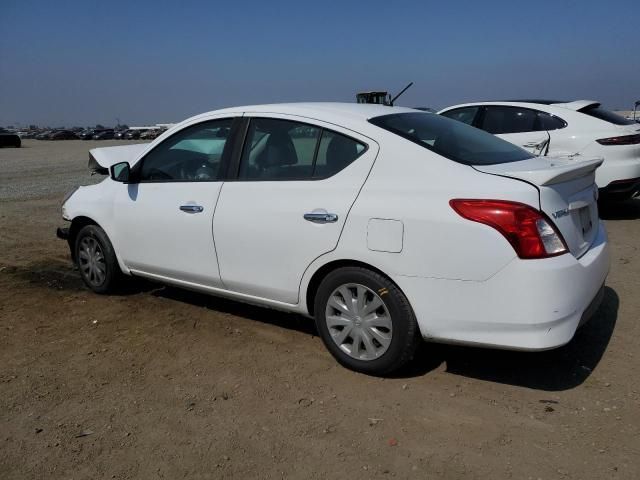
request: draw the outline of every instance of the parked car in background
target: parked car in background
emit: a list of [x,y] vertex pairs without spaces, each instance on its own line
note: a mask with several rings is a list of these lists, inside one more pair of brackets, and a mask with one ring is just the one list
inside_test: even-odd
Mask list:
[[35,136],[35,139],[40,140],[49,140],[53,132],[52,130],[46,130],[41,132]]
[[158,137],[164,130],[153,128],[154,129],[149,129],[140,134],[140,139],[154,139]]
[[113,139],[115,136],[115,131],[111,129],[107,129],[99,131],[95,131],[93,136],[92,139],[95,140],[102,140]]
[[127,130],[118,130],[114,132],[114,139],[126,139],[126,133],[129,131]]
[[72,191],[62,206],[62,217],[71,224],[57,233],[67,241],[84,283],[97,294],[116,290],[123,274],[144,277],[200,291],[315,317],[318,331],[328,350],[346,367],[372,374],[387,374],[411,359],[421,339],[541,351],[568,343],[578,327],[590,317],[602,298],[609,265],[607,235],[598,215],[594,174],[602,159],[574,160],[538,157],[495,136],[446,117],[405,108],[368,104],[300,104],[235,107],[189,118],[152,143],[91,149],[90,166],[97,172],[110,172],[108,180]]
[[524,148],[536,155],[564,155],[576,160],[588,156],[601,156],[605,163],[596,171],[596,181],[603,197],[615,200],[625,200],[640,192],[640,125],[605,109],[597,101],[581,100],[571,102],[542,100],[520,100],[513,101],[468,103],[443,109],[440,114],[487,131]]
[[53,132],[50,136],[50,140],[77,140],[78,136],[73,131],[69,130],[61,130]]
[[21,139],[19,135],[15,132],[11,132],[3,128],[0,128],[0,147],[7,147],[5,146],[19,148],[21,147]]
[[143,130],[135,129],[131,129],[127,131],[125,135],[125,139],[132,140],[139,139],[141,135],[141,133],[145,131]]
[[87,129],[85,130],[84,130],[78,134],[78,137],[83,140],[91,140],[96,131],[97,130],[91,129]]

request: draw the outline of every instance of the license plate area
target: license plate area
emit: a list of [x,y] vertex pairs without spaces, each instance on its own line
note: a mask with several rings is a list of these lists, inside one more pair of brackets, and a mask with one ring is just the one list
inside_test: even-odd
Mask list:
[[593,227],[593,223],[591,217],[590,207],[586,206],[579,209],[578,212],[583,238],[589,234]]

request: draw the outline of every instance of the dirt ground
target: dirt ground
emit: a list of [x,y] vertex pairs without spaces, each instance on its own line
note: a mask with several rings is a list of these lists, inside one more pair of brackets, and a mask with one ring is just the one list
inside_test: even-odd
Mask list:
[[520,353],[426,344],[410,366],[395,378],[380,379],[357,374],[340,367],[324,348],[309,319],[148,283],[139,283],[118,297],[90,294],[72,268],[66,244],[54,238],[64,192],[71,184],[91,181],[86,171],[87,151],[95,142],[47,142],[26,140],[22,149],[0,149],[0,479],[292,478],[599,479],[638,479],[640,470],[640,199],[603,211],[613,250],[605,300],[596,317],[566,347],[545,353]]

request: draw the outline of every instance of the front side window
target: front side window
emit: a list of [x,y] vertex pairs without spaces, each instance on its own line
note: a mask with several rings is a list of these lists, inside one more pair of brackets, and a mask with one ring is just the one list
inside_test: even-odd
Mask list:
[[186,128],[176,133],[164,141],[143,158],[139,178],[140,182],[180,182],[203,181],[215,181],[219,178],[222,156],[230,134],[233,118],[203,122]]
[[494,134],[506,134],[536,131],[536,112],[530,109],[517,107],[497,106],[487,106],[484,113],[481,128],[487,132]]
[[416,112],[410,113],[391,114],[372,118],[369,122],[404,138],[423,147],[451,160],[468,165],[486,165],[513,162],[533,158],[531,154],[525,150],[484,131],[440,115]]
[[465,107],[448,111],[441,114],[447,117],[467,124],[472,125],[480,107],[478,105],[473,107]]
[[326,178],[333,175],[354,161],[366,148],[363,144],[343,135],[315,126],[287,120],[264,118],[253,118],[250,123],[240,165],[239,180],[305,180]]

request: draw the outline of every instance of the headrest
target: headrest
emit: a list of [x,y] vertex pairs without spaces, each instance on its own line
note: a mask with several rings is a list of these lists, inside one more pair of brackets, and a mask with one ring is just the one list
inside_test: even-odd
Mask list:
[[264,168],[297,164],[298,160],[295,147],[289,135],[284,132],[274,132],[268,137],[265,147],[256,160],[256,163],[259,167]]

